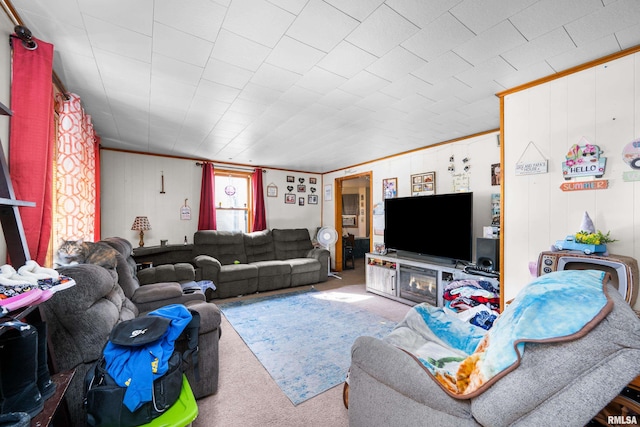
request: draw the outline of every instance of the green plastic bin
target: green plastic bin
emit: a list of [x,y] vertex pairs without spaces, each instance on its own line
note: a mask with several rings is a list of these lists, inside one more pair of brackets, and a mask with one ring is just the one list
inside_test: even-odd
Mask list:
[[198,410],[197,403],[187,379],[183,374],[183,382],[180,396],[174,405],[173,405],[163,414],[144,426],[155,427],[183,427],[188,426],[198,417]]

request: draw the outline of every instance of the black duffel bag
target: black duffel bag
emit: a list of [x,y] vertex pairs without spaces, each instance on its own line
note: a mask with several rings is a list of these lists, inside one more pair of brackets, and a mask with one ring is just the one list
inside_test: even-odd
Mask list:
[[[94,427],[131,427],[149,423],[161,415],[177,401],[182,389],[184,368],[187,363],[191,362],[197,353],[197,341],[199,325],[199,316],[194,312],[191,322],[183,329],[190,347],[183,353],[175,350],[168,359],[168,369],[164,374],[153,381],[152,400],[144,403],[133,412],[123,403],[127,388],[119,386],[107,370],[105,356],[101,357],[89,370],[85,377],[85,405],[88,425]],[[110,341],[118,345],[137,347],[151,343],[161,338],[170,324],[169,320],[159,316],[147,315],[118,324],[111,333]]]

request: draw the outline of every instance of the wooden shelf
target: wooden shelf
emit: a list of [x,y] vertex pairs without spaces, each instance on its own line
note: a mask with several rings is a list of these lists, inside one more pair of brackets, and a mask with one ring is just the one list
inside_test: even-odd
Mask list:
[[51,377],[56,386],[56,390],[53,396],[46,400],[43,411],[42,411],[31,420],[31,427],[45,427],[51,425],[53,419],[56,414],[69,385],[75,374],[75,369],[56,374]]

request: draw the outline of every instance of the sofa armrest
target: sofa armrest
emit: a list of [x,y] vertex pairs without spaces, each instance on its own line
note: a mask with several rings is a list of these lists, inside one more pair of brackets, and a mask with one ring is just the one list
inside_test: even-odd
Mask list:
[[325,248],[313,248],[307,253],[307,257],[316,259],[321,263],[319,282],[324,282],[328,279],[330,251]]
[[198,255],[193,259],[193,263],[195,264],[198,271],[196,275],[199,280],[211,280],[214,284],[218,283],[218,276],[222,265],[219,260],[208,255]]
[[182,286],[177,282],[166,282],[162,283],[149,284],[138,288],[132,297],[132,301],[136,306],[140,312],[147,312],[171,304],[185,304],[190,301],[196,301],[205,302],[205,295],[201,292],[183,293]]

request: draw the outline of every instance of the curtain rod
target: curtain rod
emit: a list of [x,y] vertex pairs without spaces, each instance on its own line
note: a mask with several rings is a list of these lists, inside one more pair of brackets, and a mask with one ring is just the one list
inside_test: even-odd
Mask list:
[[[209,162],[212,163],[215,167],[219,167],[223,169],[239,170],[243,171],[254,172],[256,168],[237,166],[228,165],[224,164],[217,164],[213,162]],[[196,166],[202,166],[206,163],[204,162],[196,162]],[[267,171],[263,169],[263,173],[266,173]]]

